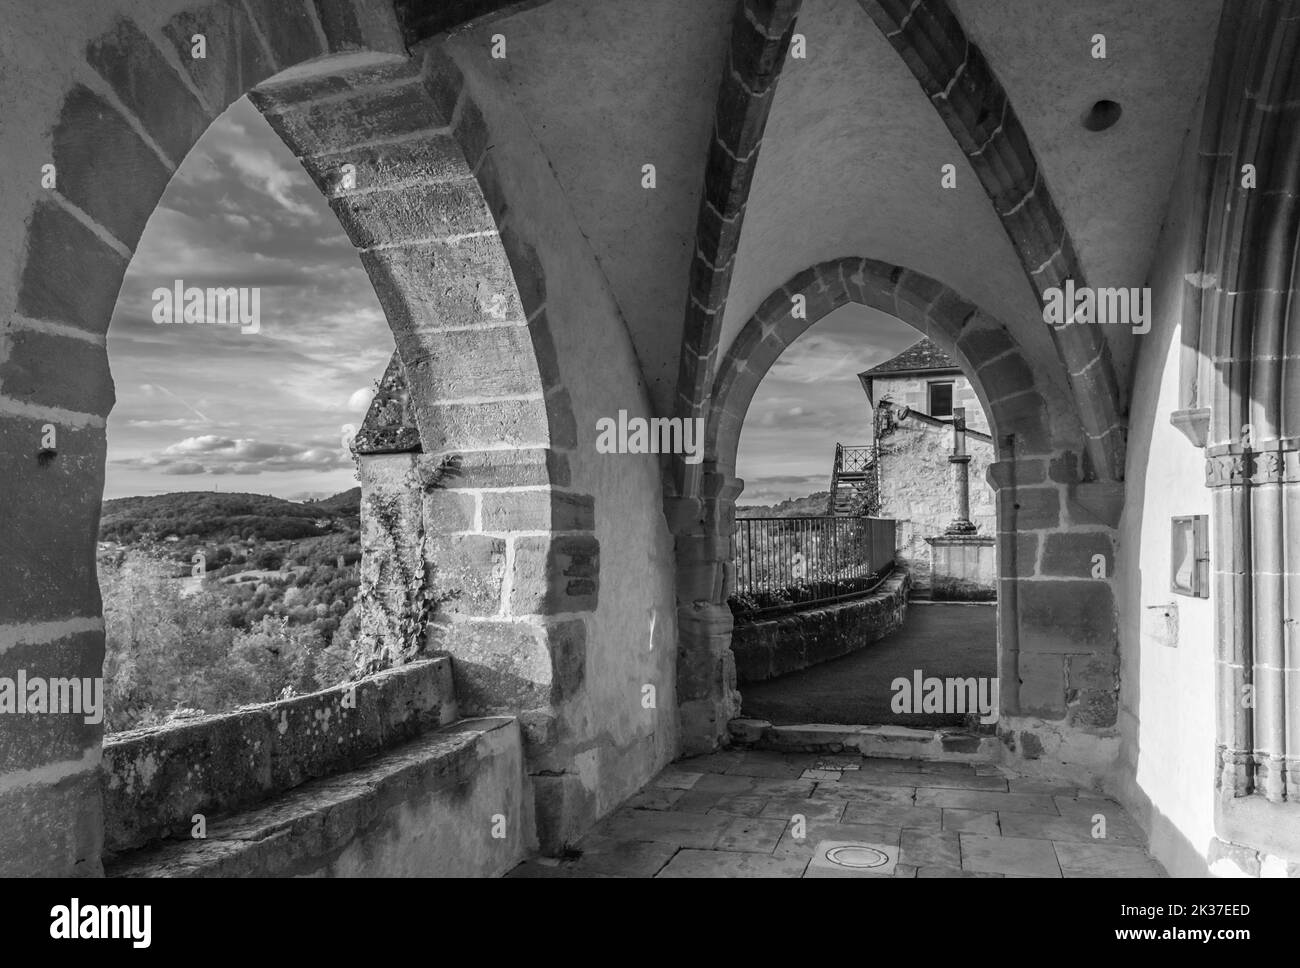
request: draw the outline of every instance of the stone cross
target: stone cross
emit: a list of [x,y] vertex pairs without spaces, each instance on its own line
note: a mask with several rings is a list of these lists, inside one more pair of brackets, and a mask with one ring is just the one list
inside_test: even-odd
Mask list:
[[965,410],[961,407],[954,407],[953,412],[953,451],[948,459],[955,467],[957,490],[957,516],[944,532],[948,534],[973,534],[976,530],[975,525],[970,521],[969,498],[969,465],[971,457],[966,451],[965,443],[966,433]]

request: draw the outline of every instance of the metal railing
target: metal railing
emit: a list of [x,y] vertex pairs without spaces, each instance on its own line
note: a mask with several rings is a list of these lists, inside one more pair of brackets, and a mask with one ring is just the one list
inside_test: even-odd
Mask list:
[[837,455],[840,459],[840,470],[845,473],[864,473],[870,471],[875,462],[875,448],[871,445],[843,445],[837,444]]
[[732,555],[736,577],[735,596],[746,596],[757,601],[763,610],[790,605],[820,603],[851,597],[869,589],[871,576],[885,572],[894,561],[896,521],[889,519],[826,515],[803,517],[760,517],[738,518],[732,538]]

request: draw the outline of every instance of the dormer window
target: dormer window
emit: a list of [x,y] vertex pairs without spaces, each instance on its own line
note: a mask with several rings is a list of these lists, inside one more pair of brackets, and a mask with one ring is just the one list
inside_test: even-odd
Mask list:
[[928,387],[929,404],[928,409],[929,415],[933,417],[951,417],[953,410],[953,394],[954,384],[951,380],[941,382],[929,382]]

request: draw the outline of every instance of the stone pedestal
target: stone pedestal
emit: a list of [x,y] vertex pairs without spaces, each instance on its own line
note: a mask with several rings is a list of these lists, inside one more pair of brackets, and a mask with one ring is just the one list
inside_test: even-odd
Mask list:
[[990,535],[947,533],[924,539],[931,547],[932,568],[931,592],[933,600],[948,601],[992,601],[996,599],[997,581],[995,538]]

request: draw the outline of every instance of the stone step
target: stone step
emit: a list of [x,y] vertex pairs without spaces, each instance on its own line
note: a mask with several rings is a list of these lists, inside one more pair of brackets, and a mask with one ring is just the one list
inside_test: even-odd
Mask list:
[[777,726],[765,721],[753,719],[732,719],[727,727],[735,747],[790,752],[857,753],[861,756],[991,764],[1000,761],[1002,748],[996,736],[981,734],[957,727],[924,729],[892,725],[848,725],[815,723]]

